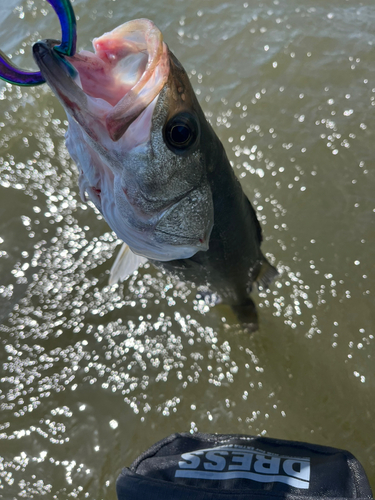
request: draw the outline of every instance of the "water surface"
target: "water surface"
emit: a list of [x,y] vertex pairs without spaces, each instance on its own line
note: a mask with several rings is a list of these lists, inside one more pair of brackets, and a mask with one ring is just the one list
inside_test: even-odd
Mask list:
[[[374,306],[375,188],[374,157],[375,99],[375,6],[373,1],[269,0],[261,1],[151,1],[75,0],[74,6],[78,19],[78,47],[89,49],[92,38],[132,18],[150,17],[163,32],[167,43],[185,66],[205,112],[220,137],[246,193],[256,207],[264,232],[263,250],[281,273],[269,292],[254,296],[260,313],[260,331],[250,336],[244,332],[231,311],[223,305],[211,308],[195,299],[195,288],[183,286],[147,265],[120,287],[108,287],[107,280],[118,242],[100,215],[80,201],[77,185],[77,172],[64,147],[65,114],[47,86],[25,89],[0,84],[0,303],[1,329],[0,498],[115,499],[114,483],[120,469],[157,440],[173,432],[189,431],[246,433],[312,442],[351,450],[362,463],[375,490]],[[40,0],[10,0],[0,7],[1,46],[16,62],[32,69],[31,44],[39,38],[57,37],[58,23],[48,4]]]

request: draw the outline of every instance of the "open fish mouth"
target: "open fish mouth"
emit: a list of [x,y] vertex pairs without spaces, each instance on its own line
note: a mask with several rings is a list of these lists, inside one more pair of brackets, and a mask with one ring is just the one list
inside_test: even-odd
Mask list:
[[59,43],[53,40],[38,41],[33,48],[34,57],[43,75],[58,97],[66,110],[94,140],[98,139],[97,135],[105,129],[111,141],[118,141],[129,127],[154,100],[158,95],[168,79],[169,69],[168,49],[158,28],[150,21],[145,18],[128,22],[93,40],[94,53],[84,50],[71,57],[63,56],[52,48]]

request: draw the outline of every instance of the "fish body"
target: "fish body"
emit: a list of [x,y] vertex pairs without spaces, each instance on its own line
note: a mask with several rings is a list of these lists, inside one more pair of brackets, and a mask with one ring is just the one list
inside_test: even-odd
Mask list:
[[151,21],[142,19],[128,22],[94,41],[95,54],[83,51],[71,57],[64,57],[53,49],[57,42],[49,40],[34,44],[34,57],[44,77],[60,100],[68,115],[69,127],[66,139],[67,147],[80,172],[80,191],[83,198],[89,197],[115,232],[129,247],[131,252],[122,251],[124,257],[138,255],[187,281],[208,286],[235,310],[242,322],[257,324],[255,306],[249,297],[253,282],[257,280],[266,287],[277,273],[261,252],[261,229],[254,210],[234,174],[222,145],[201,109],[184,68],[163,41],[161,33]]

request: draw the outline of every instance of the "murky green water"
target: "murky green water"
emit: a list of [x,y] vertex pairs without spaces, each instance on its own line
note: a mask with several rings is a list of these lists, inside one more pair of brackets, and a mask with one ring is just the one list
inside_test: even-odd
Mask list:
[[[236,432],[307,441],[349,449],[363,464],[375,490],[375,373],[374,304],[375,191],[374,154],[375,102],[375,5],[373,1],[271,0],[260,1],[150,1],[75,0],[74,5],[78,19],[79,48],[89,48],[91,39],[127,20],[148,16],[162,29],[167,42],[187,69],[204,109],[222,141],[247,194],[255,204],[264,230],[264,251],[281,272],[271,290],[256,297],[261,321],[260,331],[251,336],[244,333],[229,309],[222,305],[211,309],[195,300],[195,289],[175,287],[177,283],[148,266],[118,288],[106,286],[117,241],[102,218],[79,200],[76,171],[64,147],[65,115],[46,85],[28,90],[0,84],[0,295],[1,335],[0,498],[115,499],[114,485],[118,472],[148,446],[174,431]],[[40,0],[9,0],[0,6],[0,46],[18,62],[31,67],[30,45],[39,38],[57,37],[58,23],[47,3]]]

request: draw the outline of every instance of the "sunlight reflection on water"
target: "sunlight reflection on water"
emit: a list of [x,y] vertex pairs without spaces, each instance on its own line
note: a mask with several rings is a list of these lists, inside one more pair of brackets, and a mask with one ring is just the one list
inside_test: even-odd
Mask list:
[[[117,241],[99,214],[79,200],[76,171],[64,147],[65,117],[58,103],[46,87],[24,89],[1,85],[0,190],[1,351],[0,496],[38,498],[47,493],[51,498],[114,498],[114,482],[119,470],[157,440],[175,431],[239,432],[314,442],[349,449],[361,460],[375,489],[374,406],[373,390],[374,322],[374,175],[371,131],[374,126],[375,85],[373,35],[369,27],[375,23],[375,8],[371,5],[334,2],[325,8],[315,2],[308,8],[290,0],[282,5],[274,0],[251,6],[242,2],[229,4],[180,3],[157,5],[144,0],[126,9],[126,20],[147,15],[163,30],[167,42],[185,66],[204,109],[220,137],[245,190],[257,210],[264,232],[264,251],[281,273],[270,290],[255,296],[261,321],[259,332],[249,336],[241,328],[231,310],[223,305],[214,307],[195,298],[196,290],[146,265],[122,285],[108,287],[108,275]],[[39,31],[49,37],[51,13],[43,2],[13,2],[0,26],[7,50],[22,60]],[[90,0],[90,4],[77,2],[79,44],[89,49],[89,40],[125,20],[123,9],[114,2]]]

